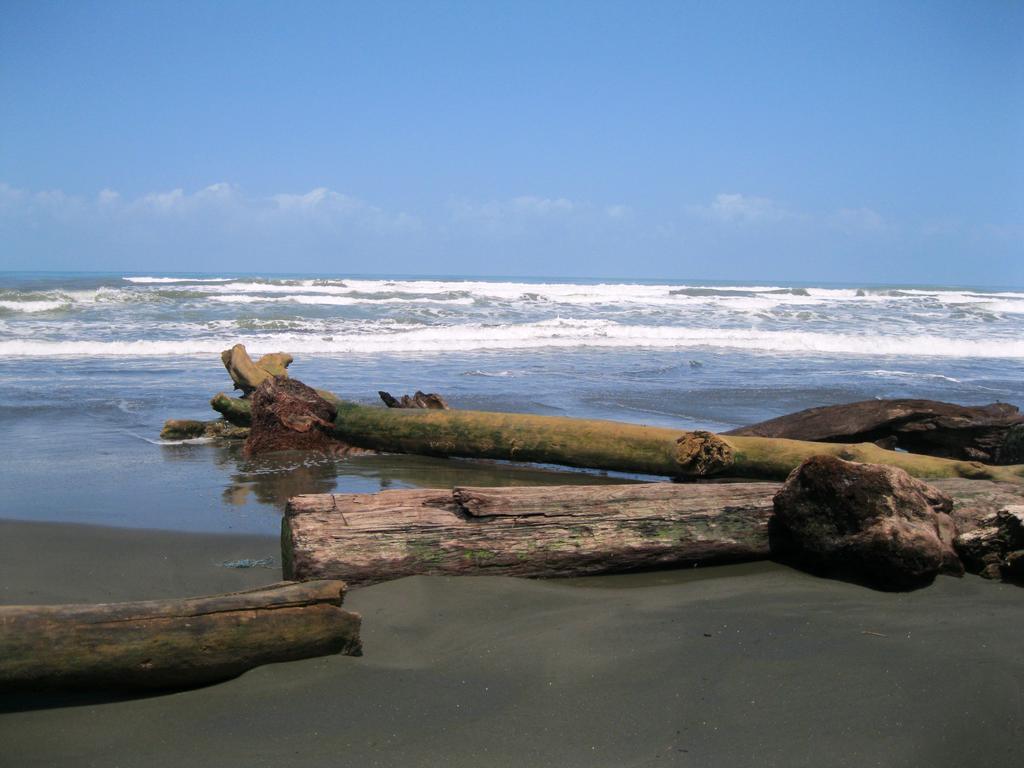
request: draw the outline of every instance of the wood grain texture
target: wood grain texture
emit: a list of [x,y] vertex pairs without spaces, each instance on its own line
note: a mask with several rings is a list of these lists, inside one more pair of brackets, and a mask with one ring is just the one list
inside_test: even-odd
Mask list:
[[288,504],[281,532],[285,575],[291,578],[342,578],[351,584],[368,584],[415,574],[502,575],[537,577],[575,576],[703,563],[749,560],[768,557],[768,522],[777,485],[769,483],[701,484],[654,483],[625,485],[485,488],[386,491],[376,494],[295,496]]
[[103,604],[35,606],[0,606],[0,691],[54,688],[183,688],[230,679],[258,665],[337,653],[360,654],[360,616],[340,608],[347,585],[335,580],[298,583],[285,582],[249,591],[195,598]]

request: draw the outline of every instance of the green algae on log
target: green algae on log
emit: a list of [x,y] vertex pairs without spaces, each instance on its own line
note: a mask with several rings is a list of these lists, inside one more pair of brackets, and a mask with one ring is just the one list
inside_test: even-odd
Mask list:
[[772,497],[779,486],[771,483],[703,484],[650,483],[625,485],[483,488],[386,491],[374,494],[312,494],[291,498],[282,525],[282,558],[286,578],[342,578],[353,586],[420,574],[562,577],[760,559],[769,557],[769,521],[773,513]]
[[250,427],[252,419],[251,404],[250,400],[232,397],[224,393],[218,393],[210,401],[211,407],[230,423],[240,427]]
[[235,425],[224,419],[217,419],[209,421],[195,420],[182,420],[170,419],[165,422],[160,434],[160,439],[168,441],[176,441],[200,438],[214,438],[245,439],[248,435],[248,428]]
[[[519,461],[665,476],[681,479],[721,476],[755,479],[785,479],[803,460],[816,455],[829,455],[852,461],[896,466],[919,478],[969,478],[1024,483],[1024,465],[988,466],[975,461],[954,460],[886,450],[872,443],[825,443],[756,436],[718,435],[703,431],[681,432],[677,430],[610,421],[534,415],[453,410],[397,409],[364,406],[343,400],[325,390],[315,390],[338,411],[331,434],[348,446],[396,453]],[[211,406],[236,426],[250,426],[252,419],[252,402],[220,393],[212,399]],[[236,345],[222,355],[226,366],[247,370],[252,363],[243,345]]]
[[342,581],[316,581],[303,583],[280,583],[243,592],[204,597],[109,604],[0,606],[0,692],[68,688],[185,688],[229,679],[259,665],[338,653],[360,655],[360,616],[340,608],[347,587]]
[[[721,435],[700,431],[689,432],[620,422],[536,415],[452,410],[387,409],[356,404],[331,396],[337,412],[332,433],[338,439],[352,446],[394,453],[534,462],[603,470],[666,476],[680,479],[720,476],[756,479],[783,479],[804,460],[815,455],[830,455],[852,461],[898,466],[917,478],[962,478],[1024,483],[1024,465],[994,466],[887,450],[872,443],[837,444],[762,437]],[[245,424],[251,422],[251,403],[219,393],[211,404],[232,423]]]

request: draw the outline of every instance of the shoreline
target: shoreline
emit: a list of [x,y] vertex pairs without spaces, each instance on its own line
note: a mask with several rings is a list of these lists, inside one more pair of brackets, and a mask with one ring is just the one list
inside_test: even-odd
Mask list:
[[[350,591],[345,606],[364,615],[364,657],[327,657],[260,667],[228,682],[200,689],[143,697],[68,696],[0,697],[0,738],[13,765],[348,765],[473,766],[826,765],[949,766],[1014,761],[1023,756],[1020,713],[1024,668],[1018,645],[1024,626],[1020,588],[971,578],[940,577],[931,587],[908,593],[885,593],[812,576],[769,562],[550,581],[490,577],[413,577]],[[107,528],[100,526],[0,521],[0,573],[4,602],[70,602],[194,595],[270,583],[281,578],[277,568],[231,569],[218,562],[276,554],[276,537]]]

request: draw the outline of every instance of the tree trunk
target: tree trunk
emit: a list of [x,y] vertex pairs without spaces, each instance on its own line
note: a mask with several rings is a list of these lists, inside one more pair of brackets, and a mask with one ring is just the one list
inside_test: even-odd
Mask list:
[[[330,434],[349,446],[386,452],[521,461],[684,478],[697,478],[717,475],[755,479],[783,479],[807,457],[825,454],[848,460],[897,466],[919,478],[959,477],[1024,483],[1024,465],[992,467],[973,461],[959,461],[885,450],[871,443],[845,444],[808,442],[781,438],[730,435],[725,437],[704,431],[683,432],[665,428],[607,421],[533,415],[449,410],[373,408],[341,400],[329,392],[315,390],[337,412]],[[234,425],[247,426],[252,422],[252,402],[219,393],[210,404]],[[249,359],[241,344],[224,353],[237,367]]]
[[462,411],[434,411],[374,408],[339,401],[333,436],[351,445],[389,452],[524,461],[683,478],[722,476],[756,479],[783,479],[807,457],[826,454],[853,461],[894,465],[919,478],[958,477],[1024,483],[1024,465],[994,467],[980,464],[885,450],[874,444],[829,444],[774,438],[717,435],[702,431],[691,432],[617,422],[534,415]]
[[[996,466],[886,450],[874,444],[819,443],[779,438],[719,435],[703,431],[690,432],[619,422],[534,415],[454,410],[389,409],[359,405],[316,390],[338,409],[331,434],[350,446],[395,453],[521,461],[673,477],[679,479],[715,476],[782,480],[807,457],[826,454],[847,460],[896,466],[921,479],[948,478],[984,479],[1024,484],[1024,465]],[[233,423],[251,422],[251,402],[218,394],[211,404]]]
[[1009,464],[1024,461],[1024,416],[1015,405],[998,403],[982,406],[963,406],[931,400],[892,399],[866,401],[809,409],[731,431],[727,435],[767,437],[838,443],[874,442],[889,448],[901,448],[914,453],[950,458]]
[[765,483],[683,485],[662,483],[625,485],[487,488],[457,488],[453,490],[406,490],[354,495],[302,495],[289,500],[282,529],[282,553],[287,578],[342,578],[351,584],[368,584],[415,574],[490,575],[538,577],[576,576],[694,564],[750,560],[768,557],[768,522],[777,485]]
[[360,655],[360,616],[340,609],[346,587],[340,580],[303,583],[282,583],[249,591],[197,598],[92,605],[0,606],[0,691],[54,688],[184,688],[226,680],[259,665],[337,653]]
[[[282,554],[287,578],[340,578],[351,584],[369,584],[416,574],[497,575],[536,577],[573,576],[767,558],[769,554],[768,523],[774,513],[773,498],[781,486],[776,483],[655,483],[599,486],[557,486],[384,491],[376,494],[315,494],[296,496],[289,501],[282,525]],[[971,529],[1009,504],[1024,504],[1020,486],[983,481],[935,480],[934,487],[954,498],[952,517],[958,532]]]

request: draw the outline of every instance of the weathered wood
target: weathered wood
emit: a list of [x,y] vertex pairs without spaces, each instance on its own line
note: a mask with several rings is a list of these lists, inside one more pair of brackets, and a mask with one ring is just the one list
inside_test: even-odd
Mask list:
[[774,438],[717,435],[700,431],[692,432],[618,422],[523,414],[494,413],[457,410],[439,411],[373,408],[339,400],[333,435],[351,445],[388,452],[524,461],[684,478],[723,476],[756,479],[783,479],[809,456],[826,454],[853,461],[896,466],[919,478],[958,477],[1024,483],[1024,465],[995,466],[885,450],[872,443],[832,444]]
[[220,414],[226,420],[237,427],[250,427],[252,417],[250,400],[232,397],[224,393],[218,393],[210,401],[211,407]]
[[488,488],[457,488],[453,490],[407,490],[351,495],[322,494],[297,496],[288,503],[282,529],[282,547],[285,575],[291,578],[343,578],[350,584],[366,584],[417,574],[477,574],[540,577],[574,576],[694,564],[760,559],[768,556],[768,526],[776,483],[690,484],[658,483],[622,485]]
[[252,361],[243,345],[237,344],[230,349],[223,351],[221,358],[235,386],[239,390],[246,396],[256,389],[266,379],[274,377],[287,378],[287,368],[294,359],[291,355],[284,353],[273,353],[265,355],[256,361]]
[[262,382],[251,396],[252,426],[244,448],[247,455],[284,450],[305,450],[328,451],[335,447],[346,448],[331,436],[329,431],[336,413],[335,407],[317,394],[314,390],[296,379],[270,377]]
[[[750,436],[724,436],[702,431],[686,431],[617,422],[534,415],[451,410],[410,409],[369,407],[341,400],[327,391],[315,391],[337,409],[331,435],[349,446],[387,452],[533,462],[683,478],[726,476],[751,479],[783,479],[808,457],[825,454],[852,461],[896,466],[919,478],[958,477],[1024,483],[1024,465],[996,466],[886,450],[872,443],[836,444]],[[212,401],[212,406],[233,423],[244,425],[251,417],[251,403],[219,393]],[[245,354],[238,344],[232,351],[236,355]]]
[[[886,450],[872,443],[820,443],[779,438],[721,435],[700,431],[691,432],[619,422],[521,414],[449,410],[390,409],[360,405],[331,396],[338,410],[331,434],[348,445],[386,452],[521,461],[684,478],[718,476],[754,479],[783,479],[806,458],[815,455],[833,455],[847,460],[896,466],[921,479],[958,478],[1024,483],[1024,464],[999,466]],[[214,398],[213,407],[234,423],[247,423],[251,418],[250,402],[221,394]],[[321,396],[331,395],[317,389]]]
[[445,410],[450,408],[447,402],[439,395],[435,393],[427,393],[417,390],[413,396],[403,394],[400,398],[396,398],[386,391],[379,391],[378,394],[384,404],[389,408],[421,408]]
[[165,422],[160,434],[161,439],[170,441],[203,438],[215,438],[244,439],[248,436],[249,428],[236,426],[224,419],[217,419],[209,421],[195,420],[180,420],[170,419]]
[[819,442],[844,443],[875,442],[887,448],[900,448],[911,452],[948,458],[1008,464],[1024,461],[1024,416],[1015,405],[997,403],[981,406],[964,406],[932,400],[912,399],[886,399],[812,408],[727,432],[727,435],[785,438]]
[[230,679],[258,665],[338,653],[360,655],[360,615],[340,609],[346,587],[340,580],[302,583],[282,583],[244,592],[196,598],[105,604],[36,606],[0,606],[0,691],[60,688],[184,688]]

